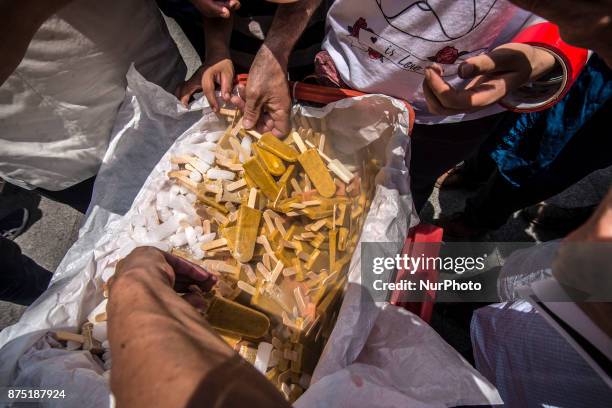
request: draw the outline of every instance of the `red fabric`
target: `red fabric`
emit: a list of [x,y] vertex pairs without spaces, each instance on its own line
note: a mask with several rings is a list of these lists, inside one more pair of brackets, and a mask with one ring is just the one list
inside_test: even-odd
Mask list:
[[[346,98],[367,95],[362,92],[350,89],[324,86],[299,82],[289,82],[291,93],[293,98],[304,101],[327,104]],[[408,137],[411,133],[413,128],[415,115],[414,110],[410,104],[404,100],[400,99],[407,109],[409,117],[409,122]],[[240,74],[236,76],[235,83],[245,85],[248,79],[248,74]]]
[[[425,224],[419,224],[410,230],[406,239],[402,253],[411,256],[415,256],[424,255],[430,257],[434,257],[438,255],[443,235],[443,229],[433,225]],[[435,291],[429,291],[424,294],[424,298],[422,302],[412,302],[406,301],[405,293],[399,289],[391,293],[390,303],[397,306],[402,307],[417,315],[426,322],[430,323],[435,301]],[[438,281],[438,271],[434,269],[425,269],[421,268],[416,271],[410,272],[402,269],[398,270],[395,279],[396,284],[402,280],[413,280],[417,282],[420,280],[425,280],[431,283]]]
[[539,111],[551,107],[566,94],[586,64],[588,59],[588,50],[572,46],[563,41],[560,36],[558,27],[554,24],[549,22],[542,22],[531,26],[520,32],[512,41],[516,43],[523,43],[548,49],[560,57],[563,61],[567,69],[567,81],[563,90],[557,97],[548,103],[529,111]]
[[324,50],[319,52],[315,57],[314,65],[314,69],[317,81],[320,85],[331,87],[349,88],[349,86],[343,81],[338,72],[333,60],[328,52]]

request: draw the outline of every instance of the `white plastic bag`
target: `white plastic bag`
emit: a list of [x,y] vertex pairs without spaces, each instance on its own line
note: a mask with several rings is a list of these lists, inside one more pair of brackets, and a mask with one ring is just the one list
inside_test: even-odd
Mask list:
[[[188,111],[171,95],[144,80],[133,68],[128,75],[128,91],[115,125],[111,146],[97,180],[89,214],[78,240],[68,253],[57,271],[47,292],[32,305],[17,324],[0,333],[0,387],[14,384],[17,377],[21,386],[40,387],[48,376],[53,376],[55,385],[64,384],[70,390],[87,389],[96,395],[108,395],[108,383],[101,380],[100,368],[92,358],[88,374],[85,363],[80,358],[77,370],[49,351],[53,346],[44,335],[45,329],[78,327],[102,299],[101,276],[105,266],[126,250],[118,240],[136,209],[148,205],[165,180],[170,152],[203,139],[207,133],[224,129],[225,125],[203,104],[194,103]],[[349,283],[337,322],[315,371],[311,386],[297,402],[295,406],[445,406],[501,403],[497,391],[426,324],[413,314],[385,303],[374,303],[360,285],[360,250],[358,246],[350,264]],[[378,186],[360,240],[397,242],[399,252],[409,227],[417,223],[409,193],[409,178],[403,157],[409,152],[407,115],[401,103],[385,96],[373,95],[339,101],[321,109],[297,107],[295,112],[306,117],[324,118],[328,139],[340,154],[350,154],[374,141],[373,154],[381,157],[386,164],[377,177]],[[63,406],[106,406],[104,398],[91,399],[77,391]]]

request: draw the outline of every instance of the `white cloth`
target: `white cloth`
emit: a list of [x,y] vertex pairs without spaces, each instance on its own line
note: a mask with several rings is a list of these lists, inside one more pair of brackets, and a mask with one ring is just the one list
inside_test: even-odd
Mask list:
[[497,387],[506,407],[599,407],[612,406],[612,391],[595,371],[567,341],[526,301],[490,305],[474,311],[471,323],[471,336],[476,369]]
[[454,122],[485,117],[505,109],[496,104],[471,114],[461,114],[448,117],[433,115],[428,112],[422,88],[424,69],[436,62],[443,67],[445,80],[455,87],[462,88],[468,83],[457,76],[457,69],[465,59],[487,52],[500,45],[508,42],[527,25],[531,25],[535,20],[534,16],[516,7],[504,0],[436,0],[426,1],[373,0],[362,2],[351,0],[336,0],[330,9],[327,21],[327,35],[322,47],[329,52],[343,80],[351,87],[369,93],[379,93],[401,98],[413,104],[416,112],[416,122],[426,124]]
[[0,177],[26,188],[38,187],[53,190],[64,189],[96,174],[107,149],[118,108],[125,96],[126,74],[132,62],[147,79],[169,90],[177,86],[177,78],[184,78],[184,66],[154,0],[75,0],[47,20],[35,34],[20,65],[0,88]]

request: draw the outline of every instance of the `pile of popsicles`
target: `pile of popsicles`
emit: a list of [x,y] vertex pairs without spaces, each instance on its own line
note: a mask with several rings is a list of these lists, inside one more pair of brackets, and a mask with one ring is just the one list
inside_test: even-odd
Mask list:
[[194,259],[202,254],[183,248],[174,248],[172,252],[200,265],[218,275],[219,281],[209,298],[209,306],[205,312],[207,320],[240,355],[253,364],[277,386],[289,401],[294,401],[306,388],[325,341],[330,335],[346,281],[346,270],[357,242],[369,204],[375,163],[345,164],[334,158],[331,143],[325,143],[326,135],[301,128],[282,140],[269,133],[261,135],[253,131],[245,131],[236,112],[223,110],[231,124],[217,143],[214,167],[210,167],[201,179],[192,173],[197,167],[197,156],[173,157],[172,161],[180,167],[170,172],[169,177],[197,196],[195,209],[203,218],[203,234],[216,233],[216,238],[199,245],[204,254],[203,259]]
[[[299,127],[282,140],[269,133],[261,134],[243,129],[239,112],[222,109],[230,125],[224,133],[171,157],[170,189],[158,193],[152,207],[135,216],[130,229],[132,245],[153,245],[198,264],[217,276],[218,280],[212,292],[202,295],[207,306],[202,312],[212,327],[240,354],[276,385],[289,401],[295,401],[307,387],[326,340],[331,333],[347,279],[346,272],[359,237],[373,191],[373,175],[378,171],[375,161],[367,159],[367,151],[353,158],[354,163],[341,163],[323,133]],[[104,301],[90,316],[95,325],[105,307]],[[110,367],[110,353],[103,346],[105,368]]]

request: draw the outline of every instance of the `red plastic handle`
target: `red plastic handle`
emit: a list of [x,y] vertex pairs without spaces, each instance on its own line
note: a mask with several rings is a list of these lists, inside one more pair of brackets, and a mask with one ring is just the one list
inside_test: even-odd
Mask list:
[[[350,89],[328,87],[324,86],[299,82],[290,82],[289,84],[292,98],[299,100],[323,104],[327,104],[347,98],[367,95],[366,93]],[[411,105],[406,100],[401,100],[408,110],[409,116],[409,134],[411,133],[414,121],[414,111]],[[248,74],[240,74],[235,78],[238,84],[246,85]]]
[[[443,236],[443,229],[433,225],[427,224],[419,224],[410,230],[401,253],[417,257],[423,255],[434,257],[438,255]],[[408,310],[420,316],[425,322],[430,323],[436,296],[436,292],[432,290],[427,291],[422,302],[410,302],[405,300],[405,293],[400,290],[395,290],[391,295],[390,303]],[[438,278],[438,270],[431,268],[419,268],[415,271],[407,271],[403,269],[398,270],[395,278],[395,282],[399,282],[404,279],[415,278],[431,282],[429,283],[437,282]]]
[[[290,88],[292,93],[292,97],[299,100],[325,104],[331,103],[346,98],[366,95],[365,93],[351,89],[335,88],[327,87],[318,85],[299,82],[289,82]],[[248,74],[241,74],[237,76],[237,83],[245,85],[248,79]]]

